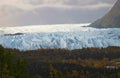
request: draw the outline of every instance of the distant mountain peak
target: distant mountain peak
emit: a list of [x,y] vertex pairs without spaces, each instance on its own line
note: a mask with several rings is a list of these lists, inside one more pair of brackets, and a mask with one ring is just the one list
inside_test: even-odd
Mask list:
[[118,0],[112,8],[105,16],[100,19],[99,19],[90,25],[91,27],[102,28],[120,28],[120,0]]

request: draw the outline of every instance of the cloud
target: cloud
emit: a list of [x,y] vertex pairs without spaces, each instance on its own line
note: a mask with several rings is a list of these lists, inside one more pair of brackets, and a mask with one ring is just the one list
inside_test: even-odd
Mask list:
[[[31,24],[30,22],[31,25],[34,21],[36,23],[41,21],[43,24],[43,22],[45,22],[44,24],[50,21],[51,21],[52,17],[54,17],[54,21],[52,21],[52,23],[59,18],[60,18],[59,23],[62,23],[62,20],[64,20],[64,23],[68,21],[65,20],[74,20],[75,22],[81,20],[79,18],[83,16],[82,15],[82,14],[89,15],[89,11],[95,15],[97,13],[101,13],[100,15],[104,14],[106,9],[107,7],[107,9],[111,8],[116,1],[117,0],[0,0],[0,25],[15,25],[22,24],[22,26],[25,22],[25,24],[29,23],[29,21],[33,22]],[[48,20],[46,19],[49,19],[45,16],[49,16],[50,13],[54,15]],[[86,21],[91,20],[86,18],[86,17],[90,17],[88,16],[84,17],[87,19],[88,20]],[[52,12],[53,10],[54,8],[54,12]],[[39,11],[35,11],[38,10],[39,8]],[[80,17],[78,18],[77,16],[79,16]],[[31,19],[34,18],[34,20]],[[49,13],[44,13],[47,12]],[[58,12],[58,16],[57,14]],[[56,14],[53,14],[54,13]],[[43,17],[44,16],[46,17]]]
[[90,9],[94,9],[96,6],[96,9],[104,8],[108,7],[107,8],[112,6],[115,1],[111,0],[105,0],[107,1],[101,0],[97,1],[99,0],[84,0],[86,1],[80,0],[1,0],[0,7],[5,5],[9,5],[14,6],[18,8],[20,8],[26,10],[32,10],[36,8],[40,8],[41,6],[41,8],[48,7],[58,8],[69,9],[74,9],[72,8],[77,9],[75,8],[80,9],[87,9],[85,8]]

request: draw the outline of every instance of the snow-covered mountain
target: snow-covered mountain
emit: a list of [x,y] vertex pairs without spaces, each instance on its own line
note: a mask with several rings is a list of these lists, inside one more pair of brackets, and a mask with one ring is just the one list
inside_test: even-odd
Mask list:
[[[101,47],[116,46],[120,46],[120,28],[111,28],[103,29],[105,28],[99,29],[89,27],[85,26],[90,24],[65,24],[63,25],[53,25],[35,26],[27,26],[19,27],[21,26],[13,27],[0,27],[0,44],[7,48],[16,48],[22,50],[32,50],[40,48],[63,48],[72,50],[73,49],[80,49],[84,47],[84,48],[89,47],[97,47],[101,48]],[[85,27],[82,27],[83,26]]]

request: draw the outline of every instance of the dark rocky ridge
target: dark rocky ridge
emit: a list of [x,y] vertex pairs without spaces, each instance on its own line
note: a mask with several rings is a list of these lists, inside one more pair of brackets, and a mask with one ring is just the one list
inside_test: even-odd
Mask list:
[[99,19],[90,25],[91,27],[102,28],[120,28],[120,0],[118,0],[109,12],[104,16],[100,19]]

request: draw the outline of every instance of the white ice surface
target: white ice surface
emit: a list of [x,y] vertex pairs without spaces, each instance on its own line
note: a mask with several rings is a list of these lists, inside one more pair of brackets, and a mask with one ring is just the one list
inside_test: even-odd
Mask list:
[[0,33],[8,34],[21,33],[32,33],[47,32],[69,32],[76,31],[80,29],[80,27],[89,25],[91,23],[86,23],[84,24],[60,24],[56,25],[58,24],[54,25],[38,25],[24,26],[18,26],[14,27],[16,26],[12,27],[0,27]]
[[[100,48],[102,47],[104,48],[110,46],[120,46],[120,28],[115,28],[99,29],[88,27],[81,27],[89,24],[65,24],[63,25],[50,25],[38,26],[34,26],[12,27],[0,27],[0,44],[7,48],[16,48],[22,50],[32,50],[40,48],[63,48],[72,50],[73,49],[80,49],[84,47],[84,48],[91,47],[96,47]],[[15,35],[15,33],[22,33],[24,34]]]

